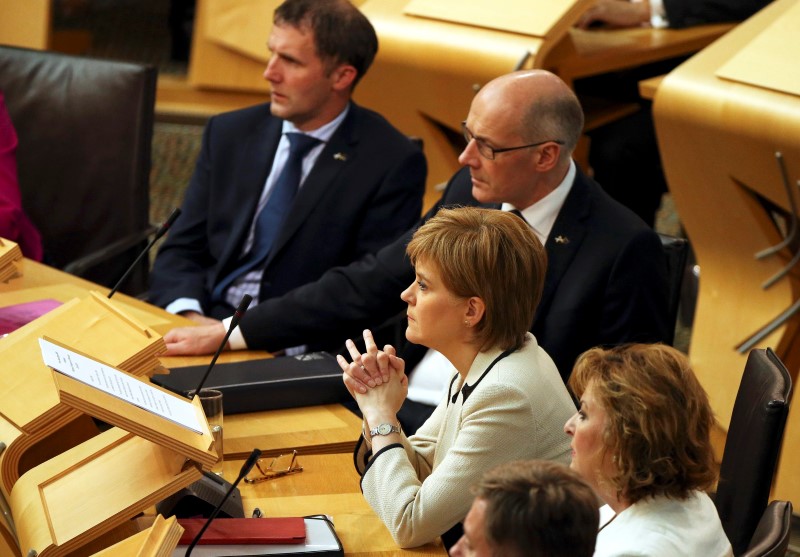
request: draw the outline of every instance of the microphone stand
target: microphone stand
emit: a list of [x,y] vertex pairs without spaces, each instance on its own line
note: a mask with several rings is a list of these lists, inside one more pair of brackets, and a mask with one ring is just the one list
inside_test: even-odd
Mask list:
[[[229,327],[222,341],[213,357],[200,382],[197,387],[193,392],[196,394],[200,391],[207,379],[219,356],[226,345],[231,334],[236,327],[252,301],[252,296],[245,294],[242,298],[234,314]],[[192,398],[188,393],[187,398]]]
[[145,248],[138,256],[115,285],[109,293],[107,297],[110,299],[117,291],[131,273],[142,259],[150,250],[155,243],[157,241],[165,234],[182,212],[179,208],[175,208],[167,219],[162,225],[152,239]]
[[203,526],[187,548],[184,557],[189,557],[192,551],[199,541],[211,523],[219,513],[222,507],[240,482],[251,470],[261,455],[261,450],[255,448],[242,467],[237,478],[225,494],[220,502],[215,508]]

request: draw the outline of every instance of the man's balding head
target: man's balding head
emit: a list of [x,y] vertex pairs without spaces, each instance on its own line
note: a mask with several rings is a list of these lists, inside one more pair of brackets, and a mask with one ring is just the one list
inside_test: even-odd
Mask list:
[[489,97],[500,106],[505,107],[504,111],[507,116],[507,124],[515,127],[521,139],[530,143],[548,140],[562,140],[561,159],[568,159],[574,150],[582,131],[584,121],[583,112],[579,102],[573,91],[556,75],[548,71],[536,69],[518,71],[503,75],[486,84],[476,96],[476,102],[481,95]]

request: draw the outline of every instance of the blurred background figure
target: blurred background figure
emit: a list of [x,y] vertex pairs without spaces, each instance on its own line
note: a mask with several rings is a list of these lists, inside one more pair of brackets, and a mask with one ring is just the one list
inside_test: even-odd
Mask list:
[[36,228],[23,211],[19,186],[17,176],[17,168],[15,156],[18,141],[16,133],[6,108],[4,94],[0,90],[0,236],[17,243],[26,257],[36,260],[41,262],[43,256],[41,240],[39,233]]

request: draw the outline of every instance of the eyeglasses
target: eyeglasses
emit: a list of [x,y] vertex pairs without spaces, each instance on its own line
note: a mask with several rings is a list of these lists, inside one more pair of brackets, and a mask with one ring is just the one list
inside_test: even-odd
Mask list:
[[535,147],[552,142],[561,145],[565,144],[563,140],[548,140],[520,146],[505,148],[495,148],[491,147],[482,139],[476,138],[466,126],[466,121],[461,123],[463,135],[468,145],[473,139],[475,142],[479,153],[485,158],[494,161],[496,154]]
[[258,472],[244,478],[245,482],[250,484],[257,483],[296,473],[302,472],[303,468],[297,460],[297,451],[293,450],[291,454],[282,454],[272,459],[268,465],[265,463],[265,459],[259,459],[256,463],[256,468]]

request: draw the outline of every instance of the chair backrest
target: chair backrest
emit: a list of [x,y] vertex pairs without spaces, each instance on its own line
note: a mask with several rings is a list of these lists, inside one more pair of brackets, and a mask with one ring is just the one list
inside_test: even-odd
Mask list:
[[778,458],[792,390],[792,381],[785,367],[771,349],[753,349],[748,358],[734,405],[720,469],[720,479],[714,500],[724,529],[733,547],[734,554],[739,555],[746,549],[768,502],[769,492]]
[[[156,70],[149,66],[79,57],[50,52],[0,46],[0,86],[19,139],[17,158],[19,179],[24,209],[41,232],[47,262],[61,269],[77,259],[102,249],[132,234],[146,230],[149,224],[149,176],[155,100]],[[86,271],[84,277],[110,287],[119,279],[145,244],[140,239],[137,245],[109,261]],[[123,289],[134,294],[146,288],[148,265],[145,259]]]
[[670,337],[664,341],[671,345],[674,340],[675,327],[677,322],[679,305],[681,298],[681,291],[684,278],[684,271],[688,256],[689,244],[688,240],[659,233],[659,237],[661,241],[665,256],[667,267],[668,305],[668,322],[671,326]]
[[759,522],[748,547],[741,557],[781,557],[786,555],[790,539],[792,508],[791,501],[773,501],[766,508]]

